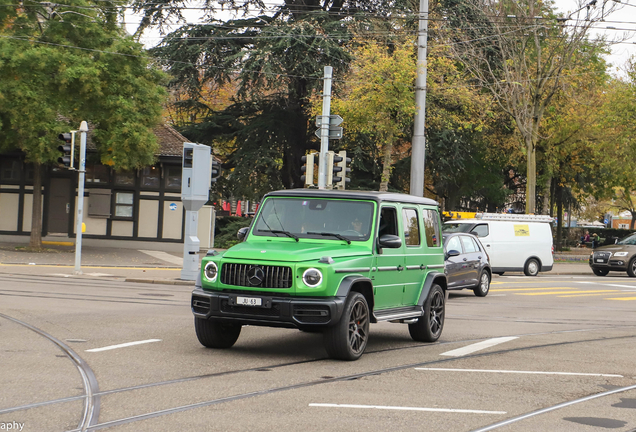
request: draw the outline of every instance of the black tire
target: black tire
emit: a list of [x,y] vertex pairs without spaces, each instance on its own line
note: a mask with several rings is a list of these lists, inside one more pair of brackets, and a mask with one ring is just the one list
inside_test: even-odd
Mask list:
[[534,258],[530,258],[526,263],[524,269],[524,274],[527,276],[537,276],[539,273],[540,269],[540,265],[537,259]]
[[208,348],[229,348],[233,346],[239,337],[241,330],[241,324],[223,323],[195,317],[195,327],[197,338],[202,345]]
[[476,296],[480,297],[484,297],[488,294],[490,286],[490,274],[485,270],[481,273],[478,285],[473,289]]
[[420,342],[434,342],[440,338],[443,329],[445,312],[445,293],[439,285],[434,284],[431,289],[423,307],[423,315],[414,323],[409,325],[409,332],[413,340]]
[[597,276],[606,276],[609,272],[609,270],[601,269],[593,269],[593,273]]
[[627,274],[631,277],[636,277],[636,257],[634,258],[632,258],[629,263],[627,269]]
[[365,297],[361,294],[357,292],[350,292],[345,303],[344,310],[342,315],[340,321],[333,326],[327,328],[324,333],[324,346],[330,358],[350,361],[358,359],[364,352],[367,345],[369,332],[370,316],[368,304]]

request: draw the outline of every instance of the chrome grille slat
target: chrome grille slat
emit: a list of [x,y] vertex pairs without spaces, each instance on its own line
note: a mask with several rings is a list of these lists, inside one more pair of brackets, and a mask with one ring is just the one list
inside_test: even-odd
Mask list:
[[254,265],[246,264],[224,263],[220,273],[222,283],[228,285],[251,287],[270,288],[277,288],[284,289],[292,287],[292,271],[291,267],[283,266],[275,266],[257,265],[263,272],[263,279],[260,285],[251,285],[248,279],[248,273]]

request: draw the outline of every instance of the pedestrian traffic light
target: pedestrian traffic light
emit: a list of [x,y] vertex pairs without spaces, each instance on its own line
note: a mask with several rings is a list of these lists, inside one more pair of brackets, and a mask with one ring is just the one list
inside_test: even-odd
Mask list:
[[301,172],[305,173],[301,176],[301,180],[305,186],[314,186],[314,164],[318,162],[319,157],[319,153],[310,153],[301,157],[301,159],[304,164],[301,168]]
[[341,151],[336,155],[334,157],[334,161],[340,169],[338,171],[338,176],[334,178],[333,184],[334,188],[344,190],[346,185],[351,179],[347,175],[352,169],[346,166],[351,163],[351,158],[347,158],[346,151]]
[[62,164],[67,168],[73,169],[74,155],[74,134],[70,133],[61,133],[58,136],[58,138],[66,143],[58,146],[58,150],[63,154],[57,159],[58,163]]
[[191,148],[184,148],[183,151],[183,168],[192,168],[193,166],[193,149]]
[[211,183],[215,183],[216,182],[218,177],[220,177],[221,171],[221,166],[220,162],[219,162],[212,157],[211,168]]

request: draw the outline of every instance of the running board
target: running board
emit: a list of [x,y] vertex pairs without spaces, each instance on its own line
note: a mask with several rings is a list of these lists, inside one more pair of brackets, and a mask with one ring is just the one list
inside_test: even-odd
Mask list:
[[406,307],[389,309],[384,310],[374,311],[374,316],[378,322],[382,321],[386,321],[399,320],[419,317],[423,315],[422,307],[418,306],[414,306],[410,307]]

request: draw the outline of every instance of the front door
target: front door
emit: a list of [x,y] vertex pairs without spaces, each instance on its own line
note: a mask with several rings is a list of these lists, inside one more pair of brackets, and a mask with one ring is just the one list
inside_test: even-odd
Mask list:
[[60,233],[69,234],[69,222],[71,214],[71,179],[65,178],[51,178],[49,191],[50,195],[49,199],[48,218],[48,233]]
[[[376,255],[374,282],[375,294],[375,309],[382,310],[380,309],[392,308],[401,306],[404,292],[405,280],[405,246],[402,242],[401,248],[384,248],[381,254]],[[383,206],[380,213],[379,230],[379,236],[386,234],[399,235],[397,208],[390,206]]]

